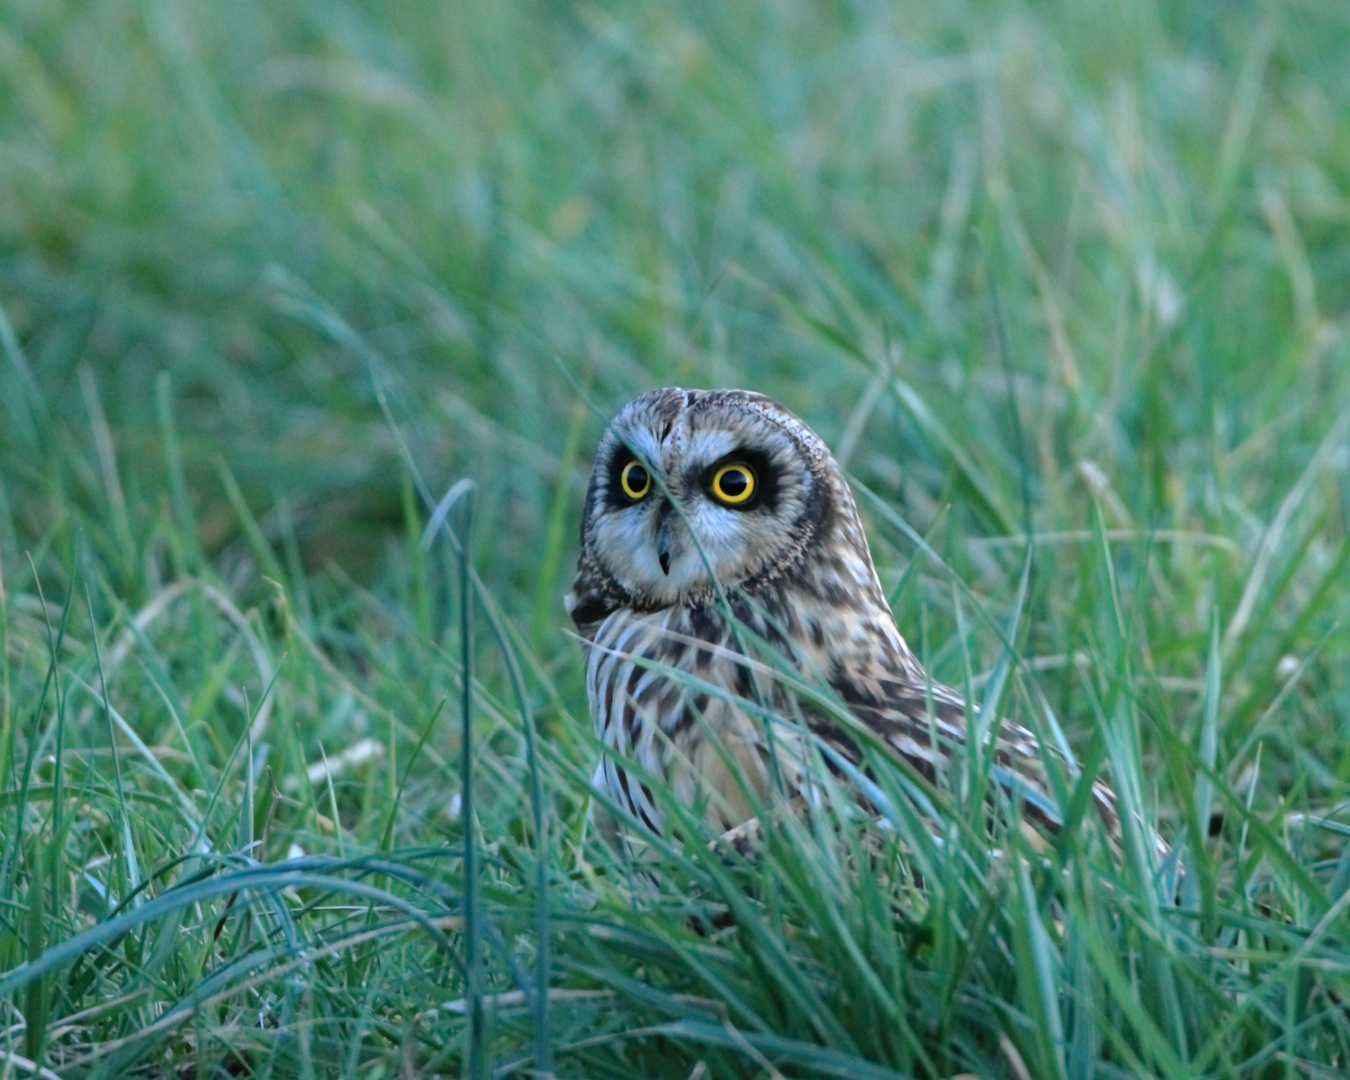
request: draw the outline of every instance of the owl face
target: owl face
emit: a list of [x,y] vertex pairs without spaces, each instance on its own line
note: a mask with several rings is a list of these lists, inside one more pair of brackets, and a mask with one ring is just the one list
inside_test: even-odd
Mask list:
[[782,567],[813,540],[826,518],[836,484],[843,484],[836,466],[820,439],[790,413],[765,397],[741,391],[689,391],[666,387],[631,401],[612,421],[599,447],[588,491],[581,563],[642,606],[662,607],[708,591],[714,580],[726,586],[741,584]]

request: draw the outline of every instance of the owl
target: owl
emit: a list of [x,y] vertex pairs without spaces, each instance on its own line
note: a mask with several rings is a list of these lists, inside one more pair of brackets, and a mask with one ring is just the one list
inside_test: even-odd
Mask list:
[[[674,797],[724,832],[745,824],[775,785],[790,796],[811,797],[813,738],[827,765],[858,761],[857,743],[829,707],[788,692],[783,675],[822,689],[920,773],[933,781],[951,752],[966,741],[970,710],[963,695],[931,680],[899,632],[877,576],[849,486],[827,446],[803,421],[767,397],[746,391],[662,388],[633,399],[611,422],[598,448],[586,498],[577,573],[566,606],[585,644],[588,708],[605,751],[593,781],[654,834],[663,832],[663,814],[652,789],[624,765],[636,761],[644,774],[661,777]],[[1013,790],[1028,822],[1052,830],[1059,826],[1055,804],[1044,787],[1041,748],[1031,731],[1005,723],[990,737],[994,779]],[[1095,798],[1109,826],[1116,824],[1111,793],[1098,783]]]

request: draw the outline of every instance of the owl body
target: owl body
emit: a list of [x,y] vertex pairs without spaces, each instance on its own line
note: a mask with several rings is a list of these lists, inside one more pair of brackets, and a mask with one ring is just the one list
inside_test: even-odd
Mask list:
[[[587,697],[597,736],[606,748],[594,782],[647,828],[661,834],[664,821],[651,789],[624,766],[634,760],[646,774],[663,777],[674,797],[726,830],[753,817],[753,796],[764,797],[774,785],[788,795],[812,795],[809,742],[816,738],[848,760],[858,760],[857,744],[830,712],[789,692],[782,671],[823,690],[926,777],[934,778],[953,748],[966,741],[969,710],[962,695],[930,680],[898,631],[875,570],[849,487],[828,448],[804,423],[767,397],[742,391],[664,388],[635,399],[614,418],[600,443],[587,495],[577,576],[566,605],[587,647]],[[1021,790],[1024,813],[1054,827],[1053,804],[1045,792],[1038,742],[1029,731],[1005,724],[988,736],[996,777]],[[1105,815],[1113,815],[1109,792],[1098,785],[1098,802]]]
[[[594,637],[587,663],[587,690],[597,734],[609,751],[598,765],[595,780],[655,834],[663,832],[663,815],[647,785],[625,769],[622,760],[637,760],[644,772],[663,777],[680,803],[703,806],[706,816],[725,831],[754,815],[743,782],[761,796],[767,792],[769,752],[766,727],[730,700],[734,697],[750,700],[753,691],[749,669],[734,656],[726,623],[697,609],[670,608],[645,614],[620,609],[606,618]],[[778,757],[795,787],[801,750],[790,733],[785,734]],[[673,671],[693,677],[686,683],[671,675]]]

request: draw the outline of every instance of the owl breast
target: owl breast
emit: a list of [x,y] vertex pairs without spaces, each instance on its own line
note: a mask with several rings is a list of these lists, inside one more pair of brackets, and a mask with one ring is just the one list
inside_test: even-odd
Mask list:
[[751,794],[762,799],[768,794],[773,769],[788,794],[800,790],[803,736],[789,722],[774,723],[771,736],[764,724],[737,705],[736,700],[762,700],[773,709],[778,694],[735,649],[727,622],[707,609],[680,607],[642,613],[621,607],[603,620],[587,652],[587,692],[596,734],[607,750],[595,773],[595,784],[655,833],[662,833],[663,815],[649,786],[627,766],[634,762],[643,773],[661,778],[675,800],[698,811],[719,830],[729,829],[753,817]]

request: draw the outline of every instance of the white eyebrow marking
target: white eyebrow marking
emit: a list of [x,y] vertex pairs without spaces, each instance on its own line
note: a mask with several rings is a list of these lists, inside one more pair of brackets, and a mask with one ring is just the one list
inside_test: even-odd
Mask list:
[[635,453],[638,457],[654,464],[659,464],[661,457],[661,447],[655,436],[654,432],[645,427],[621,429],[615,432],[622,446]]
[[707,430],[697,432],[690,437],[684,457],[692,465],[697,467],[709,464],[737,449],[740,445],[740,440],[732,433],[722,430]]

